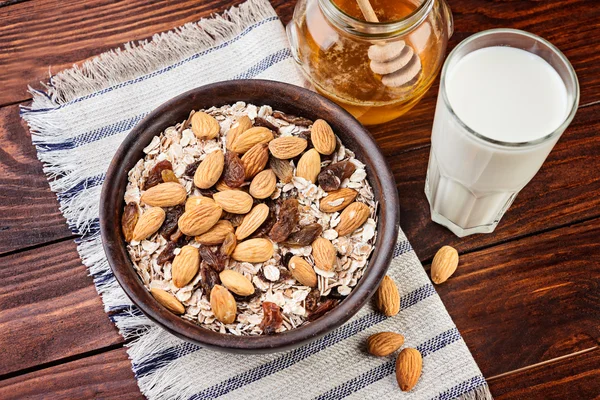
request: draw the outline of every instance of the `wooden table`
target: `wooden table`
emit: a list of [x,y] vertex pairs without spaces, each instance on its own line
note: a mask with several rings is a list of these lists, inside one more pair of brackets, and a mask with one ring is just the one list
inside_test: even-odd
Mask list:
[[[597,0],[534,1],[530,0],[449,0],[456,21],[450,49],[471,34],[489,28],[512,27],[539,34],[557,45],[573,63],[581,84],[581,104],[577,115],[533,181],[523,190],[494,233],[460,239],[431,221],[423,190],[437,84],[407,116],[371,130],[394,169],[401,201],[401,224],[426,269],[437,249],[446,243],[458,248],[462,264],[452,279],[437,289],[497,399],[591,399],[600,396],[600,87],[600,8]],[[47,80],[49,64],[53,73],[131,40],[143,39],[233,5],[225,0],[120,1],[96,0],[0,0],[0,399],[28,396],[65,399],[100,397],[141,398],[122,339],[104,311],[102,303],[76,251],[76,247],[36,157],[27,128],[19,118],[19,106],[28,102],[27,84],[40,88],[38,82]],[[295,2],[276,0],[272,2],[284,22],[290,20]]]

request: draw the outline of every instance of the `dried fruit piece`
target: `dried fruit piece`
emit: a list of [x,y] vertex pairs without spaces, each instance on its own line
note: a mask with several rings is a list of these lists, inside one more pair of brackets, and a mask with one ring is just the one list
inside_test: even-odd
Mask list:
[[150,291],[153,297],[161,304],[170,311],[176,314],[183,314],[185,311],[183,304],[173,295],[164,290],[156,288],[151,288]]
[[235,139],[231,145],[231,151],[241,154],[245,153],[249,150],[255,145],[259,143],[269,143],[274,137],[272,131],[266,128],[262,127],[254,127],[245,131],[235,138]]
[[237,188],[243,184],[245,180],[245,170],[244,165],[242,161],[239,157],[237,153],[229,151],[225,155],[224,168],[222,178],[223,182],[230,188]]
[[234,229],[230,221],[224,220],[219,220],[214,226],[204,233],[195,237],[195,240],[199,243],[209,246],[218,245],[222,243],[227,235],[234,232]]
[[165,182],[175,182],[179,183],[179,179],[176,177],[175,173],[171,170],[163,170],[161,173],[162,181]]
[[249,191],[252,196],[257,199],[264,199],[271,196],[275,190],[277,182],[276,180],[276,176],[272,170],[268,169],[257,174],[252,181],[250,186]]
[[233,270],[223,270],[219,276],[223,285],[232,292],[240,296],[248,296],[253,294],[255,290],[253,285],[245,276],[238,272]]
[[245,179],[251,179],[257,174],[264,169],[269,159],[269,154],[268,145],[264,143],[260,143],[255,145],[242,156],[241,160],[244,166],[245,170]]
[[449,277],[453,275],[457,268],[459,261],[459,256],[457,250],[450,246],[443,246],[435,255],[431,265],[431,278],[434,283],[440,284],[446,281]]
[[271,156],[269,163],[270,167],[282,183],[290,183],[293,177],[293,173],[294,169],[293,168],[288,160],[281,160]]
[[213,198],[217,204],[221,206],[225,211],[236,214],[245,214],[249,212],[253,204],[253,200],[251,196],[247,193],[240,190],[228,190],[220,192],[214,194]]
[[264,262],[268,260],[272,257],[274,250],[272,242],[268,239],[257,238],[251,239],[238,243],[231,256],[236,261],[253,263]]
[[261,117],[256,117],[254,121],[254,125],[256,126],[260,126],[265,127],[273,131],[278,131],[278,127],[270,122],[266,119]]
[[310,149],[301,157],[297,165],[296,176],[301,177],[313,183],[317,182],[317,178],[320,172],[321,166],[321,162],[319,153],[314,149]]
[[167,262],[171,262],[175,257],[174,251],[177,247],[177,243],[174,241],[170,241],[159,255],[158,254],[157,260],[157,264],[162,266],[163,265]]
[[372,335],[368,338],[367,345],[367,349],[370,354],[380,357],[384,357],[390,355],[401,347],[404,343],[404,337],[400,334],[392,332],[381,332]]
[[316,267],[322,270],[329,271],[332,269],[336,262],[337,255],[337,251],[331,242],[325,238],[319,237],[312,244],[312,255],[315,261]]
[[396,285],[392,278],[386,275],[377,290],[376,295],[376,306],[385,316],[394,316],[400,311],[400,298],[397,286]]
[[343,188],[331,192],[325,197],[320,200],[319,208],[323,212],[331,213],[341,211],[354,201],[358,194],[356,190],[348,188]]
[[187,245],[182,247],[179,253],[175,257],[172,264],[172,277],[173,283],[176,287],[181,288],[188,284],[196,275],[199,269],[200,259],[198,249],[190,245]]
[[187,195],[186,189],[178,183],[172,182],[165,183],[161,183],[145,191],[141,196],[140,201],[145,204],[152,206],[163,207],[171,207],[177,205],[182,204],[186,201]]
[[307,141],[302,138],[294,136],[283,136],[269,142],[268,148],[273,156],[279,159],[290,159],[295,157],[300,154],[306,149],[307,145]]
[[159,207],[153,207],[146,210],[140,217],[134,229],[132,237],[132,241],[141,241],[147,238],[153,234],[158,231],[163,222],[165,218],[165,213],[163,209]]
[[219,254],[223,256],[228,257],[232,254],[237,244],[237,239],[234,233],[230,232],[226,236],[223,242],[220,247],[219,252]]
[[320,236],[322,232],[322,226],[318,223],[312,223],[302,227],[297,231],[289,235],[287,239],[283,242],[287,245],[296,246],[305,246],[309,245],[314,242],[316,238]]
[[185,204],[185,206],[184,211],[188,211],[197,206],[208,203],[211,204],[215,204],[214,200],[212,198],[204,196],[189,196]]
[[133,235],[134,230],[139,218],[139,210],[137,204],[134,202],[130,202],[125,206],[121,220],[121,224],[124,237],[126,242],[131,242]]
[[231,293],[224,287],[220,285],[214,285],[211,291],[210,302],[213,313],[218,320],[225,324],[230,324],[235,321],[237,310],[237,305],[235,300]]
[[165,220],[159,230],[159,232],[165,239],[169,238],[172,234],[176,232],[178,228],[178,220],[184,211],[184,207],[179,205],[171,208],[166,212]]
[[337,143],[335,136],[331,127],[327,122],[321,119],[317,119],[314,123],[311,129],[311,138],[314,148],[320,153],[324,155],[328,155],[332,154],[335,150]]
[[293,256],[290,260],[288,264],[288,268],[294,278],[301,284],[305,286],[312,287],[317,287],[317,277],[315,272],[311,265],[305,260],[301,257],[297,256]]
[[353,174],[356,168],[354,164],[349,161],[342,161],[328,166],[323,169],[318,176],[318,182],[322,189],[328,192],[339,189],[342,182]]
[[221,283],[218,272],[203,263],[200,270],[201,277],[200,284],[204,292],[209,300],[210,302],[210,295],[213,287],[216,285]]
[[401,390],[406,392],[412,390],[417,383],[421,375],[422,369],[422,356],[420,352],[413,348],[406,348],[401,351],[396,360],[396,379]]
[[189,236],[196,236],[206,232],[215,225],[220,218],[222,211],[221,207],[214,203],[212,204],[208,202],[194,207],[191,210],[185,211],[183,215],[179,218],[178,225],[179,229],[185,234]]
[[213,269],[218,272],[224,271],[225,265],[225,257],[212,251],[209,247],[202,245],[199,248],[199,252],[201,257],[203,261]]
[[218,121],[210,115],[200,111],[197,111],[191,118],[191,122],[192,130],[195,136],[199,139],[203,140],[210,139],[214,139],[219,134],[220,128]]
[[[317,307],[321,297],[320,290],[316,288],[310,291],[305,300],[305,310],[309,312],[310,313],[316,310]],[[290,254],[292,253],[287,253]]]
[[184,172],[184,176],[188,177],[193,178],[194,175],[201,161],[197,161],[187,165],[187,166]]
[[185,236],[178,227],[175,232],[169,236],[169,240],[173,241],[174,242],[178,242],[182,239],[186,237]]
[[277,221],[270,231],[269,236],[272,240],[278,243],[285,241],[297,225],[299,220],[299,215],[298,200],[291,198],[293,199],[287,199],[282,203]]
[[281,119],[291,124],[293,124],[299,126],[310,126],[313,122],[310,120],[306,118],[300,117],[294,115],[286,114],[282,112],[278,111],[276,111],[272,114],[274,118]]
[[339,302],[338,300],[334,299],[327,299],[319,305],[317,307],[313,312],[309,313],[308,317],[307,319],[312,322],[313,321],[319,318],[336,307]]
[[340,216],[340,222],[335,228],[339,236],[344,236],[352,233],[366,222],[370,214],[370,208],[366,204],[358,202],[354,202],[343,210]]
[[265,301],[262,303],[263,313],[263,318],[259,326],[262,330],[263,334],[270,335],[275,334],[282,324],[283,318],[280,308],[276,303]]
[[208,154],[200,164],[194,175],[194,182],[195,186],[201,189],[207,189],[215,185],[221,176],[224,168],[224,153],[219,149]]
[[236,228],[235,235],[238,240],[242,240],[249,236],[263,224],[267,218],[269,214],[269,207],[265,204],[258,204],[245,216],[241,224]]
[[252,121],[247,115],[243,115],[236,121],[229,130],[226,135],[226,148],[231,151],[231,146],[235,139],[242,133],[252,127]]
[[173,168],[171,162],[167,160],[164,160],[157,163],[150,171],[148,176],[144,182],[143,190],[147,190],[159,184],[159,183],[163,183],[162,176],[162,170],[172,170]]

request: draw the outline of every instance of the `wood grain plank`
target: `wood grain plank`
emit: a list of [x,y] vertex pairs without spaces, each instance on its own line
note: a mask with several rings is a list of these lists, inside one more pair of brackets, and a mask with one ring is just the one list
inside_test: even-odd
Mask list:
[[103,310],[103,306],[85,266],[83,266],[76,251],[76,244],[68,240],[63,242],[3,257],[0,263],[0,349],[2,349],[1,375],[123,342],[122,338]]
[[531,400],[559,400],[570,399],[587,400],[598,399],[600,395],[600,348],[596,349],[552,362],[499,377],[490,379],[488,382],[496,400],[526,399]]
[[0,382],[0,399],[62,399],[69,400],[98,398],[107,399],[143,399],[135,380],[127,354],[124,348],[111,351],[79,360],[30,373]]

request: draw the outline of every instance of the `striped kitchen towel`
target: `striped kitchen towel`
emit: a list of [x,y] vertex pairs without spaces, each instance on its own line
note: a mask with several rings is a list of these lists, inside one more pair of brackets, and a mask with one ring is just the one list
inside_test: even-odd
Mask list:
[[[244,78],[262,78],[302,85],[303,81],[293,61],[282,25],[267,0],[251,0],[219,16],[202,20],[156,36],[150,41],[126,46],[52,76],[44,91],[31,89],[34,101],[31,106],[22,108],[22,115],[29,125],[34,143],[70,228],[79,235],[78,250],[83,261],[88,267],[108,313],[124,337],[133,339],[127,346],[134,373],[142,393],[151,399],[339,399],[343,398],[366,399],[491,399],[486,382],[403,233],[399,237],[389,273],[399,285],[402,296],[400,314],[388,319],[368,305],[346,324],[312,343],[285,353],[245,356],[216,352],[182,341],[154,325],[130,301],[118,285],[106,261],[99,236],[98,205],[102,182],[112,156],[123,139],[140,120],[161,103],[185,91],[211,82]],[[394,379],[394,359],[368,356],[363,349],[368,335],[384,330],[399,331],[406,337],[406,346],[417,348],[424,357],[422,378],[411,392],[401,392]]]

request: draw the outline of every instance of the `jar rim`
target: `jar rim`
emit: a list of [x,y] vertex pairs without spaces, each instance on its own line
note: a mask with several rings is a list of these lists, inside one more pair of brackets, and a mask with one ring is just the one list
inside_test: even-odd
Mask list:
[[436,0],[425,0],[410,14],[399,20],[387,22],[370,22],[357,19],[348,14],[341,9],[331,0],[318,0],[319,5],[324,15],[337,27],[350,34],[373,40],[384,39],[388,39],[396,36],[408,34],[422,23],[428,16],[431,11]]

